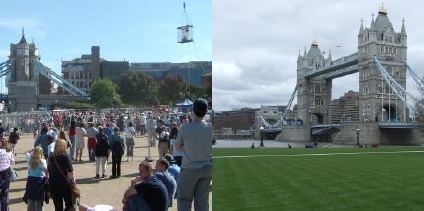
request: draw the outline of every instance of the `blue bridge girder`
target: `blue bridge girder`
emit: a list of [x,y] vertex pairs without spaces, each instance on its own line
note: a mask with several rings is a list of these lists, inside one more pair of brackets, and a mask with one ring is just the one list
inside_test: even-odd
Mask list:
[[327,125],[315,125],[310,127],[311,129],[311,135],[320,135],[330,133],[334,133],[339,131],[340,129],[340,124],[329,124]]
[[323,76],[323,79],[332,79],[341,77],[352,74],[358,72],[358,64],[354,64],[356,65],[349,66],[342,69],[337,70],[326,74]]
[[49,68],[43,65],[42,63],[38,62],[36,64],[36,71],[45,76],[49,79],[57,84],[70,93],[75,96],[82,96],[87,98],[89,97],[88,94],[81,90],[77,87],[71,83],[62,78],[62,77],[53,71]]
[[[331,72],[343,69],[352,66],[356,65],[357,67],[358,61],[358,54],[357,52],[350,55],[343,57],[340,58],[336,60],[328,62],[328,63],[318,68],[314,67],[315,68],[306,71],[304,77],[307,78],[311,78],[331,73]],[[351,74],[355,72],[352,72],[348,74]],[[344,75],[339,75],[342,76]]]

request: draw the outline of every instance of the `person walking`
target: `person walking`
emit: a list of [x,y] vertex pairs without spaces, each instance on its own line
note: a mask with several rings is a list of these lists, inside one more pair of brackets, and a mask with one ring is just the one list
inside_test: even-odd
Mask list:
[[160,119],[160,120],[157,121],[157,126],[155,130],[157,134],[156,137],[156,138],[158,141],[158,152],[160,157],[162,157],[166,154],[168,154],[169,148],[168,149],[169,141],[169,134],[166,127],[164,125],[164,121]]
[[76,121],[74,120],[72,120],[70,125],[69,132],[68,136],[71,143],[70,153],[69,153],[72,160],[77,160],[75,156],[76,144]]
[[155,146],[156,134],[155,129],[156,125],[156,121],[154,119],[151,114],[148,116],[147,125],[146,123],[147,128],[148,138],[148,143],[150,147],[154,147]]
[[126,161],[129,161],[129,157],[131,157],[131,161],[133,161],[134,154],[133,156],[135,141],[134,143],[135,130],[132,122],[129,122],[127,127],[125,129],[126,134],[126,138],[125,140],[127,152],[126,153],[127,157]]
[[96,137],[97,141],[95,153],[96,161],[96,178],[100,178],[99,169],[101,163],[102,171],[102,178],[105,178],[106,176],[107,159],[108,159],[110,147],[109,144],[109,140],[108,136],[104,134],[103,126],[99,126],[98,130],[99,132]]
[[74,158],[79,159],[75,161],[77,161],[82,162],[82,159],[81,159],[83,152],[84,147],[85,149],[85,141],[84,137],[87,137],[87,133],[84,127],[85,126],[84,122],[81,122],[79,127],[77,127],[75,128],[76,132],[76,144],[75,142],[76,148],[76,157]]
[[97,134],[99,133],[97,129],[95,128],[93,123],[88,123],[89,128],[87,130],[87,138],[88,136],[87,145],[88,151],[89,161],[95,161],[95,155],[96,141],[97,143],[96,138]]
[[[70,186],[66,180],[68,179],[75,181],[74,170],[72,165],[72,161],[70,157],[66,152],[67,145],[65,140],[61,139],[56,140],[54,151],[53,154],[49,157],[48,162],[49,184],[49,188],[51,196],[53,200],[54,206],[56,211],[71,210],[75,210],[74,203],[75,205],[75,200],[72,195]],[[63,206],[63,201],[65,204],[65,209]]]
[[11,175],[10,171],[11,165],[15,163],[14,157],[8,154],[7,149],[8,148],[5,137],[4,136],[0,138],[0,209],[1,211],[5,211],[9,210],[9,195],[10,179]]
[[14,131],[10,133],[8,141],[10,145],[11,149],[13,155],[15,156],[17,155],[16,152],[16,147],[17,143],[20,138],[20,137],[17,131],[18,131],[18,128],[16,127],[14,127],[13,130]]
[[209,211],[209,199],[210,183],[212,179],[212,146],[211,142],[212,138],[212,125],[204,120],[204,118],[208,110],[207,100],[200,98],[193,101],[193,122],[183,125],[178,132],[177,141],[177,149],[183,152],[183,157],[181,169],[178,180],[177,187],[177,203],[178,211],[190,211],[194,199],[194,210],[199,211]]
[[174,123],[171,123],[171,131],[169,136],[170,140],[170,154],[172,154],[176,164],[180,167],[181,167],[182,162],[183,152],[177,149],[177,143],[176,139],[178,135],[178,125],[176,122],[172,122]]
[[48,187],[48,183],[47,181],[49,176],[47,168],[47,164],[45,159],[43,159],[43,152],[41,147],[36,147],[36,148],[26,151],[25,154],[27,162],[28,170],[28,174],[26,186],[24,195],[23,199],[27,205],[27,211],[42,211],[43,209],[45,199],[45,192]]
[[111,179],[118,178],[120,177],[121,173],[121,162],[122,158],[125,148],[124,140],[122,136],[122,135],[119,134],[120,130],[117,126],[114,129],[114,134],[111,136],[110,141],[110,145],[112,153],[112,174],[110,177]]

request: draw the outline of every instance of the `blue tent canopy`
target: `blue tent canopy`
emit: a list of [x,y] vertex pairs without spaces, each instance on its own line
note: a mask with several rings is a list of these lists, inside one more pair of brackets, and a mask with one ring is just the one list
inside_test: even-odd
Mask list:
[[193,105],[193,101],[190,101],[192,100],[186,98],[185,100],[179,103],[176,103],[175,106],[178,107],[191,107]]

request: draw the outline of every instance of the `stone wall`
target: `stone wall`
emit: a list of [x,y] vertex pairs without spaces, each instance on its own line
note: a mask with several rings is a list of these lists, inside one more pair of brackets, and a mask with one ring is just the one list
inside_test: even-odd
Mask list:
[[357,129],[359,129],[359,140],[360,144],[379,144],[380,137],[380,133],[378,123],[374,122],[342,122],[340,125],[340,132],[336,133],[333,139],[333,143],[336,144],[355,145],[357,142]]
[[298,126],[283,126],[282,131],[275,139],[276,141],[287,142],[306,142],[311,141],[311,131],[309,125],[308,127]]

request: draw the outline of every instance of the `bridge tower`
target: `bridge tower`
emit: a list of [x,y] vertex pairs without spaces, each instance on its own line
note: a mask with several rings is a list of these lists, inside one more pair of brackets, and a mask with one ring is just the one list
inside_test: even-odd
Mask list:
[[35,72],[35,67],[36,61],[40,58],[38,53],[38,49],[34,43],[27,43],[25,36],[24,29],[22,29],[22,37],[18,44],[10,44],[10,54],[9,59],[11,63],[11,76],[8,82],[8,90],[10,106],[10,112],[19,111],[30,111],[31,108],[36,109],[37,105],[37,96],[38,92],[37,79],[37,75]]
[[382,4],[375,22],[373,13],[370,28],[363,27],[362,19],[358,37],[358,60],[359,82],[359,120],[365,122],[398,122],[406,122],[409,115],[406,107],[385,82],[374,62],[373,58],[375,55],[382,65],[388,72],[402,87],[406,89],[406,68],[403,61],[407,59],[407,36],[403,20],[401,33],[396,33],[387,15],[387,11]]
[[306,79],[304,76],[306,71],[313,68],[317,68],[324,65],[329,61],[331,61],[331,52],[326,60],[318,47],[318,43],[314,39],[308,52],[306,52],[306,46],[302,57],[300,54],[300,50],[297,62],[297,84],[298,88],[297,95],[297,119],[301,119],[303,121],[303,125],[308,126],[319,124],[331,124],[331,100],[332,80],[324,80],[322,76]]

